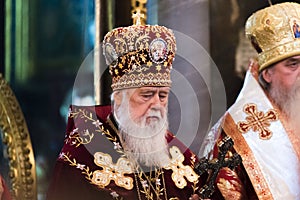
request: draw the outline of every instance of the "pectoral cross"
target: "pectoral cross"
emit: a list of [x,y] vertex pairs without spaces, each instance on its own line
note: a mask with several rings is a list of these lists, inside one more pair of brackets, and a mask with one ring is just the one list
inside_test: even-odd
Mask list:
[[226,136],[218,145],[219,152],[218,157],[212,160],[209,160],[205,158],[200,159],[200,160],[195,166],[195,172],[200,176],[206,172],[208,172],[209,176],[206,183],[199,191],[199,196],[204,199],[210,198],[213,193],[214,193],[215,189],[214,183],[215,183],[217,176],[219,172],[222,168],[227,167],[231,169],[232,170],[242,162],[242,158],[239,154],[235,153],[229,158],[225,158],[226,155],[228,151],[232,148],[234,143],[232,139],[230,137]]
[[141,13],[142,12],[138,9],[137,8],[137,12],[133,14],[132,13],[133,23],[135,25],[141,25],[141,18],[143,18],[144,20],[145,16],[145,15]]

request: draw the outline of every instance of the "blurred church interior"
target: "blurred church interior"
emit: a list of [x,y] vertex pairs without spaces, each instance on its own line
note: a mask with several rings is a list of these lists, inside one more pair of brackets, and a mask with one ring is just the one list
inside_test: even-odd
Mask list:
[[[243,29],[246,19],[255,11],[269,5],[268,0],[251,0],[245,1],[231,0],[86,0],[0,0],[0,72],[13,91],[19,103],[28,127],[35,161],[37,193],[37,199],[44,200],[49,180],[56,159],[63,144],[69,104],[86,105],[109,104],[111,90],[109,77],[102,56],[101,50],[97,51],[105,34],[113,28],[132,25],[131,15],[138,9],[144,13],[146,23],[163,25],[174,30],[177,41],[178,54],[173,65],[176,72],[174,86],[180,88],[180,82],[186,82],[191,88],[192,94],[181,94],[174,91],[171,95],[169,108],[170,130],[176,133],[183,129],[179,124],[185,124],[184,132],[195,132],[192,136],[178,135],[196,153],[200,150],[201,142],[210,127],[234,101],[243,83],[243,77],[250,58],[256,55],[244,35]],[[0,156],[0,171],[9,184],[7,157],[3,141],[0,146],[2,150]],[[198,106],[197,118],[193,117],[194,108],[188,107],[190,98],[195,98]],[[201,61],[196,67],[193,59],[199,54]],[[185,40],[190,40],[195,47],[185,47]],[[273,4],[285,1],[272,0]],[[192,50],[200,48],[201,52]],[[4,112],[0,110],[1,118]],[[216,72],[220,77],[216,78]]]

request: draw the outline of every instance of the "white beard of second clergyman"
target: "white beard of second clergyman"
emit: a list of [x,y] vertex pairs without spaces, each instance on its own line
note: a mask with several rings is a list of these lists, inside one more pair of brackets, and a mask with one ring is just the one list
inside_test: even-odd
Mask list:
[[279,82],[274,84],[270,89],[270,96],[275,103],[287,117],[288,119],[288,124],[292,130],[297,131],[299,132],[296,134],[299,134],[300,126],[299,120],[300,118],[300,80],[298,77],[298,79],[293,86],[289,89],[286,88],[282,86]]

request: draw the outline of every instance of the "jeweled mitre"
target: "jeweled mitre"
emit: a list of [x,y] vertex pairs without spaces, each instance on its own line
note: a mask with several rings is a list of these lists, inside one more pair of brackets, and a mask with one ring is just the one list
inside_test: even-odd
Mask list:
[[260,65],[259,71],[275,63],[291,56],[300,55],[300,4],[296,3],[289,3],[282,3],[273,5],[264,9],[258,11],[250,16],[247,21],[245,27],[246,36],[251,42],[254,47],[258,53],[258,61]]
[[173,31],[163,26],[153,25],[132,25],[132,26],[116,28],[105,35],[103,43],[103,51],[106,61],[106,63],[109,67],[109,71],[112,77],[112,89],[115,90],[127,88],[147,86],[171,86],[170,72],[172,68],[172,63],[175,56],[176,48],[176,43]]

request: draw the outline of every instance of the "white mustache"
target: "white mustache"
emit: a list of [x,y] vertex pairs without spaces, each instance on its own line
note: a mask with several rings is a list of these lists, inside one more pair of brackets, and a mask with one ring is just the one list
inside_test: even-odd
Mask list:
[[146,115],[146,117],[155,117],[159,119],[163,118],[162,117],[162,116],[160,111],[150,110]]

